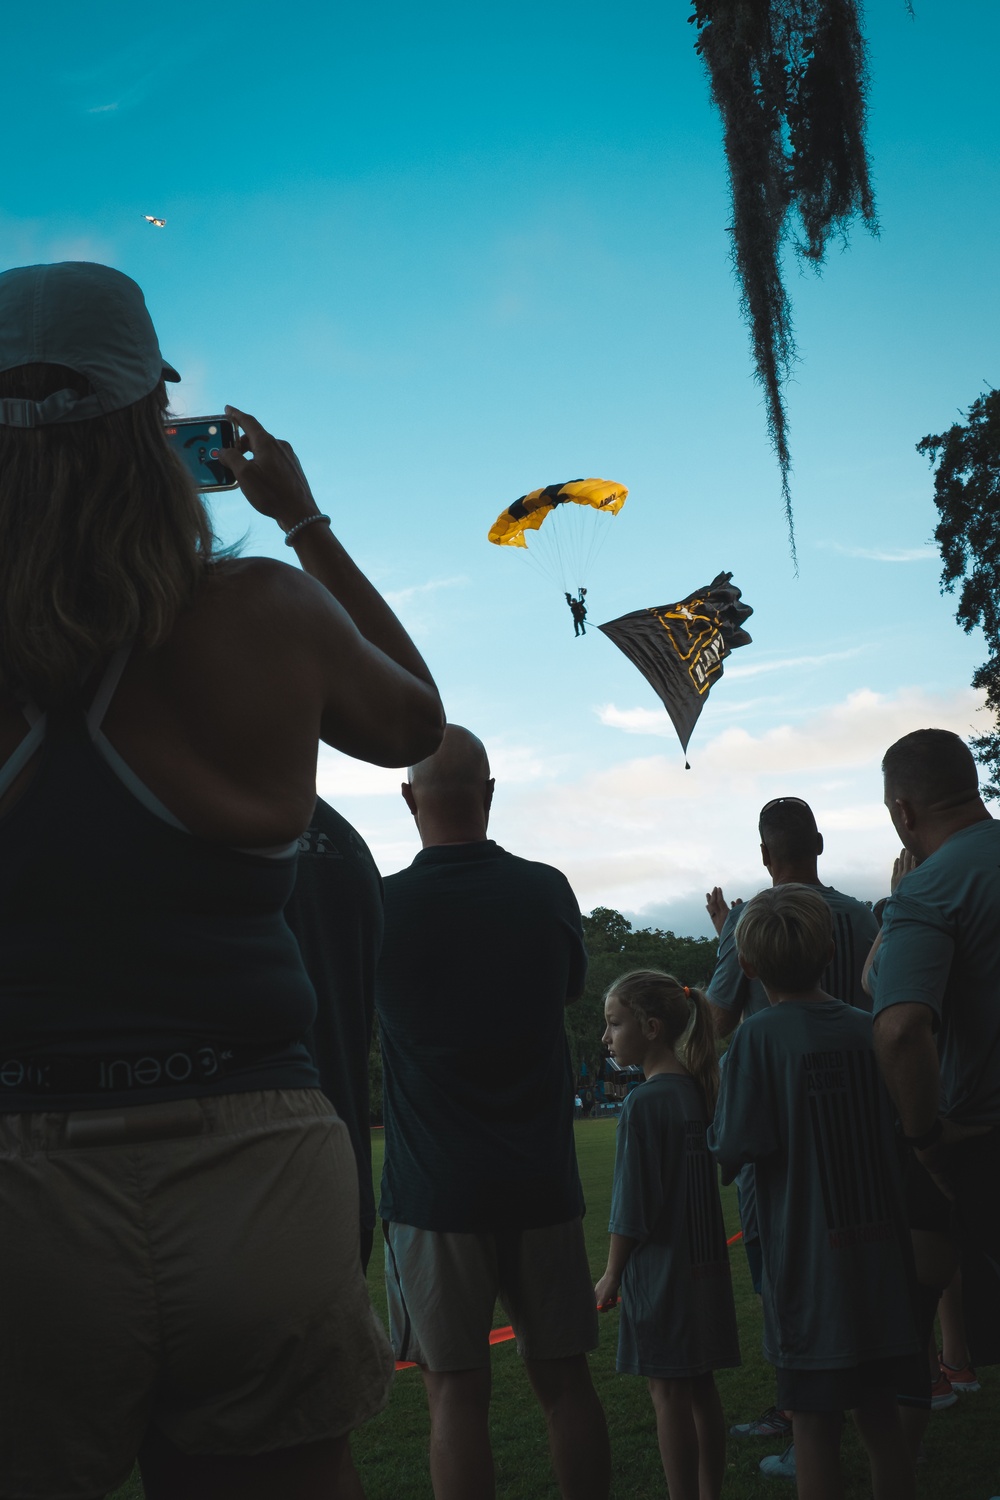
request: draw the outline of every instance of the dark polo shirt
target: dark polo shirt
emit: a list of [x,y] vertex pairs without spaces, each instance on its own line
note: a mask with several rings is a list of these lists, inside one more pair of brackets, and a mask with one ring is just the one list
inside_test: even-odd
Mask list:
[[573,1083],[563,1018],[565,1002],[581,993],[587,969],[579,909],[566,877],[550,866],[517,858],[490,841],[426,848],[409,867],[385,880],[385,935],[375,984],[382,1050],[386,1157],[381,1186],[382,1218],[437,1231],[472,1232],[535,1227],[567,1221],[584,1212],[573,1138]]

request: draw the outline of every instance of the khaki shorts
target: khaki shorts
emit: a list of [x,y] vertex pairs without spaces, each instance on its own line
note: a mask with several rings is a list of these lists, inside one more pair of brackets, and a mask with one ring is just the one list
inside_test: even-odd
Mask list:
[[69,1500],[106,1493],[124,1481],[150,1424],[189,1454],[243,1456],[343,1435],[383,1408],[393,1372],[390,1348],[368,1300],[358,1254],[357,1174],[347,1129],[318,1090],[248,1092],[112,1111],[0,1115],[0,1494],[7,1500]]
[[580,1219],[541,1228],[481,1234],[436,1232],[395,1223],[384,1223],[386,1272],[391,1338],[398,1358],[438,1371],[478,1368],[490,1362],[489,1339],[496,1302],[500,1301],[514,1329],[518,1350],[524,1358],[541,1360],[573,1357],[598,1347],[599,1337],[594,1288]]

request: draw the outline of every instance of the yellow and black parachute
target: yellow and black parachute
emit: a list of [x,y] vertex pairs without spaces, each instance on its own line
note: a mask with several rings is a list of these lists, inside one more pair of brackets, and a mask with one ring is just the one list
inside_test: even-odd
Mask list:
[[614,482],[595,478],[587,478],[555,484],[534,490],[518,499],[499,516],[488,533],[489,542],[499,545],[526,547],[527,543],[524,533],[529,530],[538,530],[557,506],[571,503],[615,515],[620,511],[628,495],[628,488]]
[[[595,478],[586,478],[545,486],[522,496],[500,514],[488,533],[488,540],[495,545],[522,548],[540,570],[565,590],[575,590],[589,581],[589,570],[607,535],[608,519],[621,511],[629,490],[616,482]],[[535,533],[528,548],[527,532]]]

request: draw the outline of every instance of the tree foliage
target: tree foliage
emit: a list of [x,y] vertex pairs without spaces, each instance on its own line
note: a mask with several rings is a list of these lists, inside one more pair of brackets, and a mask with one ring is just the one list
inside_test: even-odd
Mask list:
[[733,260],[742,293],[741,308],[750,328],[756,377],[763,389],[768,428],[778,462],[792,557],[796,557],[790,489],[791,460],[783,388],[796,358],[790,301],[782,276],[781,257],[796,215],[802,232],[795,246],[801,257],[819,268],[834,233],[845,237],[849,222],[858,214],[874,232],[877,228],[865,138],[867,81],[866,55],[856,0],[692,0],[699,52],[709,73],[712,98],[721,116],[732,199]]
[[681,937],[668,930],[646,929],[633,930],[631,923],[621,914],[613,909],[598,907],[582,919],[589,958],[588,978],[582,999],[566,1009],[566,1026],[573,1066],[577,1074],[583,1061],[593,1077],[603,1057],[601,1039],[604,1029],[603,997],[606,989],[620,975],[639,968],[656,968],[672,974],[684,984],[694,987],[705,987],[715,966],[717,943],[716,939]]
[[[961,584],[956,617],[966,632],[982,627],[990,657],[973,675],[973,686],[985,689],[987,706],[1000,722],[1000,391],[991,390],[972,403],[964,423],[955,423],[946,433],[925,436],[916,446],[936,467],[934,497],[941,518],[934,533],[944,564],[941,577],[942,592],[953,592]],[[975,755],[989,769],[990,781],[983,794],[993,799],[1000,798],[1000,727],[971,741]]]

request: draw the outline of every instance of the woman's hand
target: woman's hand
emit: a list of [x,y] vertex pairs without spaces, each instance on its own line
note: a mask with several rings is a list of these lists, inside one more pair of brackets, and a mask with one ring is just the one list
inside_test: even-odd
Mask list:
[[251,505],[260,513],[276,520],[285,532],[306,517],[319,512],[300,464],[290,444],[269,434],[252,415],[226,405],[225,414],[243,430],[244,437],[237,437],[237,446],[220,451],[220,460],[233,474]]

